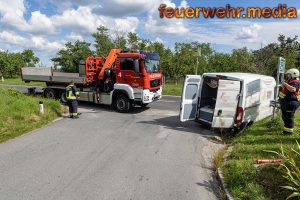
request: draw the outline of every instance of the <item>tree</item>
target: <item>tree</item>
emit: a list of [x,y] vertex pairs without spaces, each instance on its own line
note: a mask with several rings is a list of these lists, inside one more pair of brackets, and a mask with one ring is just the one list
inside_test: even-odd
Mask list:
[[106,57],[109,53],[112,48],[114,48],[115,45],[110,36],[107,28],[101,25],[97,28],[97,32],[93,33],[92,36],[93,36],[95,40],[95,44],[94,45],[96,49],[96,54],[99,55]]
[[28,49],[26,50],[25,50],[21,53],[23,61],[24,61],[25,65],[25,67],[33,67],[39,62],[39,58],[35,56],[32,50]]
[[23,66],[24,68],[25,63],[23,59],[23,57],[21,53],[8,53],[8,60],[6,70],[7,73],[10,77],[11,78],[15,76],[20,74],[20,70]]
[[77,72],[77,74],[79,70],[78,70],[80,63],[80,61],[84,60],[88,57],[94,53],[89,49],[90,43],[88,43],[84,41],[78,41],[78,40],[73,44],[69,42],[65,44],[66,48],[61,50],[57,53],[57,57],[50,59],[56,64],[54,65],[59,65],[61,66],[63,71],[68,72]]
[[115,48],[119,48],[123,50],[126,49],[127,41],[124,35],[124,33],[118,32],[116,30],[115,34],[115,38],[113,42],[114,42],[114,44]]
[[140,40],[139,36],[135,33],[129,32],[127,35],[127,42],[129,46],[128,47],[133,50],[139,50],[140,45],[139,47]]
[[0,70],[1,76],[6,76],[8,64],[8,52],[0,51]]

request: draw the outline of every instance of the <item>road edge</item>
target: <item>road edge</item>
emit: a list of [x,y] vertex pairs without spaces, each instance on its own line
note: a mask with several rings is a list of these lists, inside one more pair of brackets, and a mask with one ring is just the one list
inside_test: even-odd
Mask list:
[[44,125],[40,127],[29,131],[24,133],[23,134],[7,140],[3,142],[0,143],[1,146],[1,144],[5,144],[11,142],[12,142],[17,139],[24,137],[30,134],[32,134],[37,131],[50,125],[63,119],[65,117],[61,116]]
[[222,172],[221,168],[217,168],[216,173],[217,171],[217,177],[221,185],[221,187],[222,189],[225,194],[227,200],[234,200],[234,199],[231,195],[228,189],[227,185],[224,180],[223,172]]

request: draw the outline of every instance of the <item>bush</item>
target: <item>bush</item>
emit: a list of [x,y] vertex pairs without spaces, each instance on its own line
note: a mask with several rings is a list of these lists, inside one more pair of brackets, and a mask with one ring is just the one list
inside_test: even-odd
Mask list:
[[299,141],[296,141],[297,145],[296,148],[290,147],[292,148],[282,147],[281,145],[281,151],[269,151],[279,156],[284,162],[285,163],[281,164],[283,176],[286,180],[287,181],[287,185],[281,187],[288,190],[292,192],[287,198],[288,199],[296,197],[300,197],[300,168],[299,170],[300,162],[300,146],[298,142]]

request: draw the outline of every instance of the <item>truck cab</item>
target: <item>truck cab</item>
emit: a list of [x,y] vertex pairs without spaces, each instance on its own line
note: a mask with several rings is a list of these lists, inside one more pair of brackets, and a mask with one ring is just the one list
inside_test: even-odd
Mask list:
[[153,101],[161,98],[162,94],[162,76],[158,54],[154,52],[153,53],[149,53],[142,51],[138,53],[120,53],[117,58],[116,63],[116,81],[115,88],[118,88],[119,85],[127,85],[133,88],[134,94],[135,101],[139,101],[143,104],[147,104]]

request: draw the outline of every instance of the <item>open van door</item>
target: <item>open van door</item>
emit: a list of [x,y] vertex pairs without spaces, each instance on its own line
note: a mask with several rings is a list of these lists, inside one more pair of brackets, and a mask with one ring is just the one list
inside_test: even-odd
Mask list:
[[198,97],[198,93],[200,85],[201,80],[201,76],[197,75],[187,75],[184,82],[182,98],[181,102],[180,113],[180,121],[184,122],[185,121],[191,120],[195,120],[197,111]]
[[212,127],[217,128],[229,128],[233,126],[234,124],[236,112],[240,94],[241,86],[240,81],[226,80],[219,79],[217,98],[215,107],[213,120],[212,125]]

